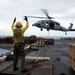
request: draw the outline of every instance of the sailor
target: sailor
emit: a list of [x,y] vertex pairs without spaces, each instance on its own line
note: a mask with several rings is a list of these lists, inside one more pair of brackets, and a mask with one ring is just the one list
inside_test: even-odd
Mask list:
[[[17,64],[18,66],[18,59],[20,55],[21,59],[21,70],[22,72],[26,72],[27,70],[25,64],[25,57],[24,44],[24,32],[28,29],[29,25],[27,17],[25,16],[24,20],[26,21],[26,26],[23,27],[22,23],[20,22],[16,22],[16,25],[15,23],[16,19],[16,17],[15,17],[13,22],[11,28],[13,32],[14,44],[14,53],[13,66],[13,71],[19,70],[18,69]],[[15,24],[15,25],[14,25],[14,24]]]

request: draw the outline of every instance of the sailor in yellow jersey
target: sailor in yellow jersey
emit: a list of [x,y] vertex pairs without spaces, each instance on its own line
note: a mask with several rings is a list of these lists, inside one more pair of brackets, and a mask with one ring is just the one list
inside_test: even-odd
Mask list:
[[[27,17],[25,16],[24,20],[26,21],[26,26],[23,27],[22,23],[20,22],[16,22],[16,25],[15,23],[16,19],[16,17],[15,17],[13,22],[11,28],[13,32],[14,44],[14,53],[13,66],[13,71],[15,71],[19,68],[17,66],[18,62],[18,58],[20,55],[21,59],[21,70],[22,72],[26,72],[27,70],[25,66],[25,57],[24,44],[24,32],[28,29],[29,25]],[[14,25],[14,24],[15,24],[15,25]]]

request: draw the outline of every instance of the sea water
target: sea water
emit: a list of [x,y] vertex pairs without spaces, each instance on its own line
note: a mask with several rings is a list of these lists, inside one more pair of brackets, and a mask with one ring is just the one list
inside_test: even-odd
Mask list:
[[2,56],[10,52],[9,50],[4,49],[0,49],[0,56]]

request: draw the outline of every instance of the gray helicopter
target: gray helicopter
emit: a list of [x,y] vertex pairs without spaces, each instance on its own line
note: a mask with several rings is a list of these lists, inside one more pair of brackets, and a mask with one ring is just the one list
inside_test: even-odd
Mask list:
[[47,31],[52,30],[64,31],[67,36],[67,33],[65,32],[70,31],[75,31],[75,29],[72,29],[73,23],[70,23],[70,27],[69,25],[68,29],[60,25],[60,23],[56,21],[50,19],[54,19],[54,17],[51,17],[49,16],[47,11],[46,10],[42,10],[43,12],[47,17],[41,17],[29,16],[27,17],[36,18],[45,18],[47,20],[40,20],[33,24],[32,25],[32,26],[36,26],[36,27],[40,28],[41,31],[43,31],[43,27],[45,29],[47,29]]
[[69,28],[68,29],[64,27],[61,26],[60,23],[52,20],[41,20],[31,25],[34,26],[38,27],[42,30],[40,31],[43,31],[43,28],[47,29],[47,31],[52,30],[64,31],[67,36],[67,33],[65,32],[70,31],[75,31],[75,29],[72,29],[73,24],[71,22]]

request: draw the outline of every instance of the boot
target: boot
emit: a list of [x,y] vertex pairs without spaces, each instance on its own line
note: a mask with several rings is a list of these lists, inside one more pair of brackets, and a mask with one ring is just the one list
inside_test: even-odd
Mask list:
[[19,70],[18,69],[18,67],[14,66],[13,71]]
[[21,72],[28,72],[29,69],[25,68],[27,69],[21,70]]

